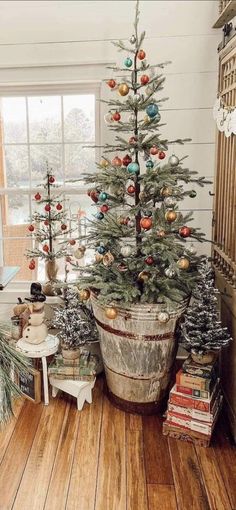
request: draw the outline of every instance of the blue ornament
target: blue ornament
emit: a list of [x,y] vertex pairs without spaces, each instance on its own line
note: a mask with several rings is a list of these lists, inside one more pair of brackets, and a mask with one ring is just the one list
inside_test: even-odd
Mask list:
[[158,114],[159,110],[158,106],[155,104],[151,104],[147,106],[146,111],[147,115],[152,118],[153,118]]
[[146,168],[153,168],[154,166],[154,162],[150,159],[151,160],[147,160],[146,164]]
[[129,68],[131,67],[133,63],[131,58],[129,57],[127,57],[124,61],[124,65]]
[[107,197],[108,199],[108,194],[105,192],[101,192],[99,195],[99,200],[102,201],[106,201]]
[[134,162],[133,162],[129,164],[127,168],[129,173],[133,174],[137,174],[139,171],[139,164]]
[[104,218],[104,214],[101,212],[97,212],[95,216],[97,219],[102,220]]
[[97,248],[97,252],[100,254],[104,254],[106,251],[105,247],[104,246],[100,246]]

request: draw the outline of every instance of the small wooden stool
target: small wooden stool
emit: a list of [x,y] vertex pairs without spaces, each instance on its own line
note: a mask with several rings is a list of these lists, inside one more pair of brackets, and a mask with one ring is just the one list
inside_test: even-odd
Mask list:
[[52,386],[52,397],[56,397],[59,390],[61,390],[77,398],[77,409],[82,410],[85,401],[92,404],[92,390],[95,384],[95,379],[92,381],[88,381],[68,380],[58,379],[51,376],[49,378],[50,383]]

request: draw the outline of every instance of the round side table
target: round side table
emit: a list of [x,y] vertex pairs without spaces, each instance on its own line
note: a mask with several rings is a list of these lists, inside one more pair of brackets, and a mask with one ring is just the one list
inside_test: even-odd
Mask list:
[[47,357],[56,353],[58,349],[59,344],[59,340],[57,336],[54,336],[49,334],[44,342],[36,345],[29,343],[22,339],[19,340],[16,345],[16,349],[27,357],[32,358],[41,358],[42,362],[43,373],[44,399],[45,405],[49,404],[48,378],[47,363]]

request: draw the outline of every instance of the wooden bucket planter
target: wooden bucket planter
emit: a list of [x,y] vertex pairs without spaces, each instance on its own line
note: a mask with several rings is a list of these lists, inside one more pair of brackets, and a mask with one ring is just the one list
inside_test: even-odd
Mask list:
[[[165,403],[172,374],[172,370],[177,350],[177,342],[174,334],[177,322],[186,307],[186,303],[177,307],[175,311],[170,311],[165,306],[155,304],[133,305],[125,307],[117,306],[118,314],[115,320],[108,319],[105,314],[105,306],[100,303],[93,294],[91,298],[94,313],[100,337],[100,342],[107,383],[108,397],[115,405],[130,412],[142,414],[153,414],[162,410]],[[161,323],[157,318],[159,311],[169,311],[170,317],[169,322]]]

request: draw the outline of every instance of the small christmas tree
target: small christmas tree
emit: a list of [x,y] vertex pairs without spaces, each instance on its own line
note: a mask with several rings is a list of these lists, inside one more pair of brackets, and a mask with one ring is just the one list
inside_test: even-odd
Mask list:
[[44,286],[43,290],[46,295],[50,295],[54,294],[53,285],[58,282],[57,277],[58,267],[55,261],[68,255],[68,244],[75,244],[74,239],[68,239],[68,243],[62,243],[58,247],[56,243],[62,236],[62,234],[69,234],[73,231],[67,227],[67,214],[63,207],[61,200],[61,194],[54,194],[57,187],[55,183],[55,178],[52,171],[47,170],[43,187],[45,191],[43,195],[39,192],[36,193],[34,199],[38,206],[41,206],[41,210],[33,212],[32,223],[27,227],[36,244],[32,250],[27,250],[26,255],[30,260],[29,269],[35,270],[35,258],[39,258],[45,260],[45,264],[46,274],[49,281]]
[[0,331],[0,424],[7,422],[9,418],[13,415],[13,401],[22,394],[18,385],[14,380],[13,375],[19,376],[19,374],[26,374],[27,370],[30,365],[30,361],[8,344],[11,335],[5,331]]
[[58,335],[61,341],[62,346],[64,349],[75,350],[81,346],[94,341],[98,341],[98,333],[94,317],[90,309],[83,303],[82,299],[87,297],[85,293],[84,297],[82,293],[87,291],[83,291],[79,294],[77,289],[74,289],[69,287],[64,289],[64,300],[63,305],[55,310],[55,317],[53,321],[53,326],[59,330]]
[[219,313],[217,309],[217,296],[218,292],[214,285],[214,272],[208,263],[207,259],[203,259],[199,268],[200,277],[193,295],[193,302],[184,315],[184,321],[180,327],[180,342],[186,350],[194,354],[203,354],[210,351],[218,351],[229,343],[231,338],[226,328],[223,328],[219,317]]
[[[96,203],[98,210],[91,224],[87,238],[87,245],[95,248],[95,263],[85,268],[83,285],[94,289],[100,301],[112,306],[106,310],[107,317],[115,319],[116,315],[114,303],[167,303],[175,305],[190,295],[197,277],[197,258],[193,248],[186,246],[185,241],[189,239],[204,240],[204,235],[196,228],[190,227],[191,213],[184,215],[177,207],[185,197],[196,197],[195,185],[202,186],[208,182],[204,177],[196,177],[196,173],[183,166],[184,160],[173,153],[165,164],[166,151],[175,145],[184,143],[190,139],[167,140],[160,135],[161,119],[160,107],[166,98],[161,99],[159,95],[165,79],[160,71],[168,62],[151,65],[146,61],[146,53],[142,48],[146,32],[138,34],[139,11],[137,2],[135,22],[135,32],[128,43],[120,41],[114,43],[126,56],[121,67],[109,67],[115,78],[108,79],[107,84],[113,96],[109,101],[102,101],[108,106],[108,112],[105,116],[105,121],[116,135],[114,144],[104,144],[104,157],[97,166],[97,174],[86,175],[84,179],[91,187],[88,191],[91,200]],[[188,190],[186,184],[190,185]]]

